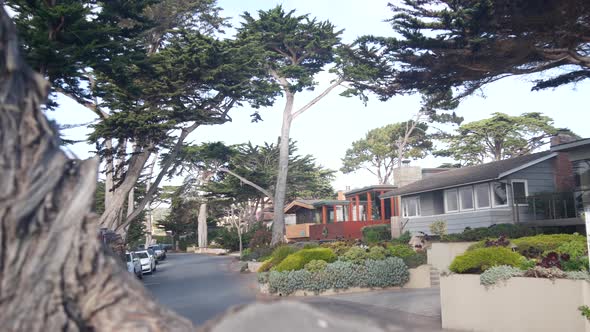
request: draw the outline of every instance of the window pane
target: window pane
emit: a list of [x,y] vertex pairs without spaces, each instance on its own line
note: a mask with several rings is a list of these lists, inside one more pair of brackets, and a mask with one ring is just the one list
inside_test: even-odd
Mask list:
[[413,198],[409,198],[404,200],[404,204],[405,216],[418,216],[419,214],[419,207],[418,198],[414,197]]
[[473,198],[473,188],[471,187],[464,187],[459,189],[460,200],[461,204],[461,209],[473,209],[474,205]]
[[446,198],[446,205],[447,211],[457,211],[458,209],[458,202],[457,191],[455,190],[450,190],[445,192]]
[[506,205],[507,203],[507,197],[506,184],[504,183],[495,182],[493,183],[492,184],[492,192],[494,200],[494,205],[497,206]]
[[521,204],[527,203],[526,202],[526,194],[525,183],[521,182],[514,182],[512,183],[514,198],[516,203]]
[[490,194],[489,185],[487,184],[481,184],[483,185],[479,185],[475,186],[476,201],[477,207],[478,208],[483,208],[490,207]]

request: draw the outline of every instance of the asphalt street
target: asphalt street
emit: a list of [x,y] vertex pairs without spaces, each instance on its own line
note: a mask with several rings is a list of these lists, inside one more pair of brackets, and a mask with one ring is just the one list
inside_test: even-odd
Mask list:
[[[424,289],[416,290],[406,289],[377,291],[329,296],[292,297],[284,298],[257,295],[255,273],[238,273],[234,257],[190,254],[169,254],[167,259],[159,264],[156,272],[151,275],[144,275],[144,284],[159,302],[199,325],[222,315],[226,310],[236,306],[253,303],[261,303],[296,302],[311,305],[318,314],[325,314],[337,321],[344,319],[350,320],[357,324],[369,324],[377,326],[386,331],[441,331],[439,289]],[[256,315],[252,325],[260,328],[249,327],[247,319],[240,323],[244,331],[274,331],[274,328],[266,329],[259,325],[261,316],[271,327],[291,325],[295,328],[302,323],[299,316],[288,315],[283,317],[277,313]]]
[[229,265],[231,258],[227,257],[190,254],[168,254],[166,260],[160,262],[155,273],[144,275],[144,284],[159,302],[199,325],[209,319],[214,318],[233,306],[254,302],[256,298],[252,275],[238,273],[231,271]]

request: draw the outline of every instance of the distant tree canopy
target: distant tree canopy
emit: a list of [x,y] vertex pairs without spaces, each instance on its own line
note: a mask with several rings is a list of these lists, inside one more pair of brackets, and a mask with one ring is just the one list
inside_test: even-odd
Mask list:
[[528,0],[403,0],[389,5],[395,14],[389,21],[399,37],[393,38],[366,36],[358,40],[359,49],[357,53],[364,59],[374,63],[375,67],[383,68],[383,62],[389,63],[389,68],[378,77],[382,80],[371,86],[375,92],[386,97],[408,90],[439,90],[451,87],[462,88],[462,95],[470,94],[483,85],[511,75],[542,73],[547,77],[535,81],[532,89],[543,89],[581,81],[590,77],[590,2],[583,0],[532,1]]
[[506,159],[532,153],[546,143],[548,138],[559,133],[564,133],[578,137],[569,130],[555,127],[551,118],[540,113],[534,112],[532,113],[525,113],[519,116],[512,116],[502,113],[494,113],[492,117],[485,119],[464,124],[459,127],[456,134],[443,139],[448,147],[434,152],[438,156],[452,157],[463,165],[481,164],[491,160],[493,161]]
[[365,137],[352,143],[352,147],[347,150],[345,156],[342,160],[343,164],[341,171],[346,174],[356,171],[360,169],[365,169],[377,177],[379,184],[389,184],[394,168],[401,164],[400,155],[404,158],[415,159],[423,158],[429,151],[432,147],[432,142],[426,132],[428,128],[428,124],[424,123],[417,123],[414,129],[409,136],[405,146],[400,147],[400,137],[404,137],[409,127],[413,124],[412,121],[396,123],[373,129],[368,132]]

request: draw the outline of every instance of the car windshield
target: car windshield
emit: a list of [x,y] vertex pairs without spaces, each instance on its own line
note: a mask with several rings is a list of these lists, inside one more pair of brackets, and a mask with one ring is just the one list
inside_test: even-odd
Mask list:
[[156,245],[152,246],[150,246],[149,249],[156,250],[161,250],[160,246]]
[[126,261],[129,262],[131,261],[131,254],[127,253],[129,254],[126,254]]
[[149,257],[147,253],[148,252],[139,252],[137,253],[136,253],[139,258],[147,258]]

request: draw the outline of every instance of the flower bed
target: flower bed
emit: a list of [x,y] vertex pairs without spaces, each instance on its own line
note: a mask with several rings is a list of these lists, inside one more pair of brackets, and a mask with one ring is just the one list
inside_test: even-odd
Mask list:
[[297,291],[306,291],[317,294],[330,290],[344,290],[350,288],[382,288],[398,286],[403,286],[409,279],[409,273],[407,267],[400,258],[390,257],[380,261],[372,260],[367,260],[362,264],[357,264],[352,262],[340,261],[328,264],[322,270],[310,271],[306,269],[293,271],[274,271],[259,274],[259,282],[268,284],[270,294],[289,295]]

